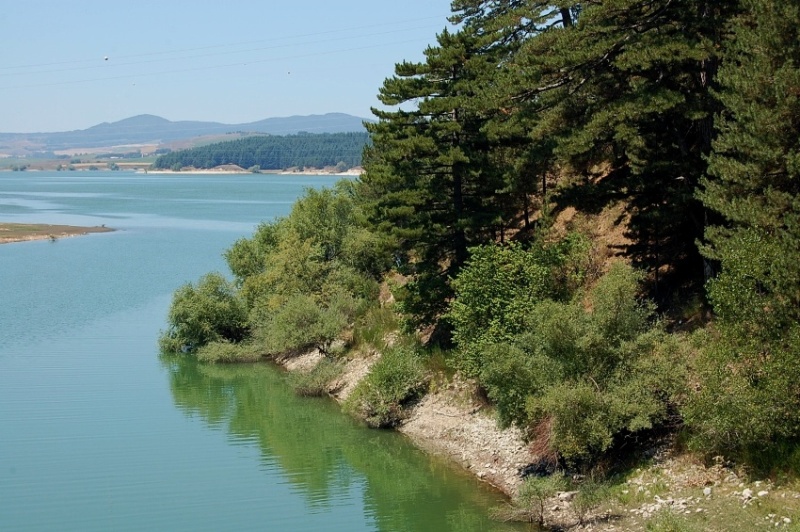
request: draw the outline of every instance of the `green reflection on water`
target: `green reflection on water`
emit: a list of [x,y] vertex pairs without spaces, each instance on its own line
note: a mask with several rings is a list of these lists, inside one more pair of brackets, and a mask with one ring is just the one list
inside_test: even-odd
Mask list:
[[262,364],[225,366],[199,364],[185,357],[162,359],[169,371],[171,392],[176,405],[188,416],[201,418],[210,426],[226,429],[233,440],[256,442],[260,448],[264,464],[277,464],[283,474],[304,497],[309,507],[323,507],[335,503],[339,494],[360,485],[367,519],[384,531],[457,530],[461,531],[516,530],[521,528],[488,520],[489,508],[503,503],[504,499],[449,463],[427,455],[414,448],[400,434],[366,429],[341,413],[331,400],[296,397],[289,388],[285,374],[273,366]]

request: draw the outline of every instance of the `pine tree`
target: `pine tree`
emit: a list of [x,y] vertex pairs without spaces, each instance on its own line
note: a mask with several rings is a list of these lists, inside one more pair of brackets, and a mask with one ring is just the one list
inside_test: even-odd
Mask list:
[[705,387],[690,412],[689,421],[708,444],[723,449],[762,448],[786,438],[796,441],[800,434],[800,36],[800,4],[770,0],[743,0],[743,13],[735,20],[733,40],[728,44],[719,78],[722,87],[718,95],[725,109],[717,123],[719,134],[709,161],[709,174],[700,197],[708,208],[719,214],[725,222],[707,229],[704,255],[720,263],[721,274],[709,284],[709,295],[715,311],[720,336],[709,349],[705,359]]
[[[694,242],[702,237],[705,218],[702,206],[693,195],[706,166],[705,159],[711,148],[713,115],[719,106],[711,95],[724,23],[731,15],[735,3],[700,0],[621,0],[593,3],[545,3],[520,0],[459,0],[453,5],[462,11],[457,19],[494,44],[486,47],[499,52],[496,82],[489,87],[498,109],[504,110],[490,126],[513,144],[520,131],[527,135],[527,147],[519,151],[518,186],[531,191],[531,172],[540,178],[550,170],[591,177],[599,162],[613,170],[603,186],[627,198],[634,244],[627,252],[654,273],[657,288],[661,269],[700,280],[704,270]],[[573,191],[588,205],[597,206],[597,182],[587,179]]]
[[470,107],[469,100],[474,96],[478,82],[470,60],[476,52],[475,41],[463,33],[451,33],[446,30],[438,36],[438,45],[425,50],[426,61],[419,63],[404,62],[396,65],[396,75],[386,80],[378,93],[380,101],[392,110],[372,109],[380,121],[367,125],[373,145],[365,151],[365,173],[361,179],[361,194],[369,206],[374,221],[397,241],[410,272],[415,274],[415,281],[409,285],[404,303],[408,311],[425,322],[432,322],[444,307],[449,291],[449,279],[466,261],[469,247],[486,240],[497,218],[492,198],[499,186],[481,172],[486,166],[488,145],[480,127],[485,119]]

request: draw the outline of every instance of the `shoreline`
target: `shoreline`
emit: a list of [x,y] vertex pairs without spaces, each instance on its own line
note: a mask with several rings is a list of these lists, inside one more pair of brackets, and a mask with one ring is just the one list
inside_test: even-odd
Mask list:
[[[713,464],[707,464],[698,456],[662,444],[656,447],[652,458],[630,471],[585,511],[581,520],[577,516],[573,501],[578,491],[560,491],[540,501],[548,529],[593,531],[597,532],[663,530],[662,525],[674,520],[689,527],[681,530],[723,530],[745,528],[755,530],[766,524],[769,529],[791,527],[800,505],[800,492],[797,482],[778,482],[769,478],[753,478],[746,469],[724,464],[723,457],[716,457]],[[400,425],[391,429],[403,435],[421,451],[443,458],[514,501],[524,481],[523,470],[536,461],[537,456],[518,428],[500,428],[490,408],[475,396],[474,383],[458,377],[431,391],[409,409]],[[371,350],[348,356],[343,372],[326,386],[327,395],[339,404],[345,400],[381,355]],[[271,360],[287,372],[309,372],[325,357],[317,350],[293,356]],[[715,522],[723,523],[723,528],[709,527]]]
[[0,244],[41,240],[50,240],[54,241],[63,238],[86,235],[96,233],[114,232],[115,229],[103,226],[85,227],[64,225],[13,223],[0,222]]
[[181,170],[179,171],[166,169],[152,170],[147,170],[137,169],[136,173],[143,174],[166,175],[178,175],[182,174],[191,175],[239,175],[248,174],[277,175],[316,176],[359,176],[364,172],[360,167],[340,172],[322,169],[314,169],[310,168],[301,170],[262,170],[258,172],[253,172],[243,169],[228,169],[222,168]]
[[[500,428],[491,412],[475,399],[471,383],[456,378],[454,381],[429,393],[418,403],[409,409],[403,422],[394,430],[404,435],[418,448],[431,454],[449,459],[453,464],[510,498],[514,497],[523,481],[521,470],[536,459],[520,430],[513,428]],[[358,382],[366,376],[370,368],[381,356],[376,352],[349,357],[341,375],[328,385],[328,395],[339,404],[346,400]],[[279,366],[290,372],[307,372],[314,368],[324,357],[316,350],[299,355],[272,360]]]

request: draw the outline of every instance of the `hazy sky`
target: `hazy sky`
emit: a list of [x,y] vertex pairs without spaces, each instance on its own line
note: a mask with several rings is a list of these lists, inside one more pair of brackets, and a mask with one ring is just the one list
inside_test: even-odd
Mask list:
[[228,123],[243,123],[270,117],[342,112],[368,118],[370,106],[378,105],[376,94],[383,80],[392,74],[395,62],[421,59],[423,51],[448,24],[449,0],[137,0],[1,0],[0,15],[0,132],[47,132],[80,129],[141,114],[155,114],[171,120],[207,120]]

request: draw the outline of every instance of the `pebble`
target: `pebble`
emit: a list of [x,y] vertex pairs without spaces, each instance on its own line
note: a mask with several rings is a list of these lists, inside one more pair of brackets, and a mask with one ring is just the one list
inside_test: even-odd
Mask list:
[[703,491],[704,496],[708,497],[712,494],[712,490],[710,487],[706,487]]
[[769,493],[768,491],[764,490],[760,491],[757,494],[758,497],[764,497],[768,495]]

